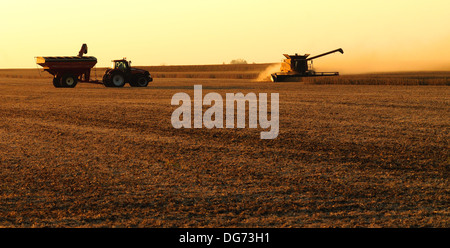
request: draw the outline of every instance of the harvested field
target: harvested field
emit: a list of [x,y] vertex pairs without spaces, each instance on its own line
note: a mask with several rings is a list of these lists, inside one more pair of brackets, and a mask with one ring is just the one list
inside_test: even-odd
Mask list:
[[304,79],[304,82],[310,84],[339,84],[362,85],[445,85],[450,86],[450,72],[434,71],[429,72],[425,71],[423,72],[392,72],[380,73],[362,74],[344,75],[337,77],[329,77],[307,78]]
[[[168,66],[137,66],[135,67],[147,70],[151,73],[153,78],[212,78],[235,79],[256,79],[260,73],[272,64],[226,64],[222,65],[190,65]],[[42,68],[38,68],[34,69],[0,69],[0,77],[9,78],[23,78],[30,79],[53,78],[48,72],[43,72]],[[100,80],[106,69],[107,68],[99,68],[95,67],[90,76],[99,78]]]
[[[192,78],[156,77],[148,88],[106,88],[101,85],[80,84],[74,89],[54,88],[46,73],[46,78],[35,77],[30,72],[0,71],[0,111],[2,118],[0,125],[0,226],[7,227],[336,227],[450,227],[449,171],[450,91],[449,86],[377,85],[327,85],[256,82],[251,79],[201,78],[199,74],[210,75],[214,73],[203,68]],[[170,117],[177,106],[170,106],[171,98],[177,92],[185,92],[193,96],[193,84],[203,84],[203,93],[216,92],[223,96],[227,93],[280,93],[280,134],[275,140],[260,140],[261,129],[174,129]],[[236,68],[232,70],[224,75],[236,75]],[[263,71],[252,68],[247,71]]]
[[[154,78],[191,78],[214,79],[247,79],[257,81],[270,81],[269,75],[279,70],[279,64],[264,63],[262,64],[244,64],[204,65],[189,65],[167,66],[137,66],[137,68],[148,70]],[[422,72],[391,72],[359,74],[346,74],[336,77],[325,77],[303,78],[303,83],[308,84],[339,84],[362,85],[450,85],[450,71],[424,71]],[[52,75],[42,70],[42,68],[34,69],[0,69],[0,77],[4,78],[23,79],[35,79],[52,78]],[[106,68],[94,68],[91,74],[91,78],[101,80]]]

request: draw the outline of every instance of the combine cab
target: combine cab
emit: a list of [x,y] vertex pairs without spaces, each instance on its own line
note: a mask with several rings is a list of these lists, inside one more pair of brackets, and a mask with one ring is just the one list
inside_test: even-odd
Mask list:
[[314,72],[312,65],[313,59],[315,59],[332,53],[339,52],[343,54],[343,50],[341,48],[328,52],[315,56],[308,58],[310,54],[300,55],[297,54],[293,55],[283,54],[286,58],[282,64],[280,70],[282,71],[270,75],[273,82],[292,81],[300,81],[304,77],[330,76],[337,76],[340,74],[337,72]]
[[53,85],[58,88],[63,87],[68,88],[72,88],[76,86],[78,82],[82,82],[103,84],[107,87],[123,87],[125,83],[129,83],[132,87],[146,87],[152,80],[149,72],[144,70],[129,67],[131,62],[124,60],[114,60],[114,69],[108,69],[104,74],[102,82],[90,79],[90,75],[91,69],[97,64],[97,58],[90,56],[82,56],[87,53],[87,45],[83,44],[78,56],[40,57],[36,57],[36,63],[44,68],[44,70],[48,72],[54,76],[53,81]]

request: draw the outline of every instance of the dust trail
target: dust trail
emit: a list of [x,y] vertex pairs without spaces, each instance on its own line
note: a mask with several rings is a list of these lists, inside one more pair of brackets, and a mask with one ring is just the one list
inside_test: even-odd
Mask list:
[[265,81],[271,81],[270,76],[272,73],[279,72],[280,70],[281,63],[277,63],[275,64],[269,65],[266,69],[259,74],[257,79],[255,80],[260,82]]

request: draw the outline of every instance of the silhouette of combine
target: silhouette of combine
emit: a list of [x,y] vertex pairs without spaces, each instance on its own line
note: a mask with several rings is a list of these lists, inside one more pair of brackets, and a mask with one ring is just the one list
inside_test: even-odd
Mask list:
[[344,53],[340,47],[339,49],[334,50],[318,55],[308,58],[310,54],[300,55],[297,54],[293,55],[283,54],[286,58],[282,64],[280,70],[282,71],[270,75],[273,82],[292,81],[298,81],[302,79],[300,78],[306,77],[329,76],[338,76],[340,72],[317,72],[313,70],[313,60],[317,58],[337,52]]

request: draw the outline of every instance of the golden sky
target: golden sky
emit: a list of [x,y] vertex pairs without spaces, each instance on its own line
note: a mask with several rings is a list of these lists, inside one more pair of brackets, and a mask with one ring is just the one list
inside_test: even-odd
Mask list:
[[0,12],[0,68],[36,68],[34,56],[65,56],[76,55],[83,43],[88,43],[89,55],[97,57],[98,67],[109,66],[111,60],[126,57],[136,65],[161,65],[216,64],[229,63],[232,59],[242,58],[251,63],[268,63],[281,61],[284,53],[309,53],[313,55],[343,47],[345,54],[338,53],[315,60],[316,70],[335,70],[345,73],[375,71],[414,70],[450,70],[450,0],[381,0],[377,1],[347,0],[300,0],[229,0],[225,1],[207,0],[167,0],[163,1],[133,0],[122,1],[89,0],[66,1],[56,0],[20,0],[10,1],[2,0]]

